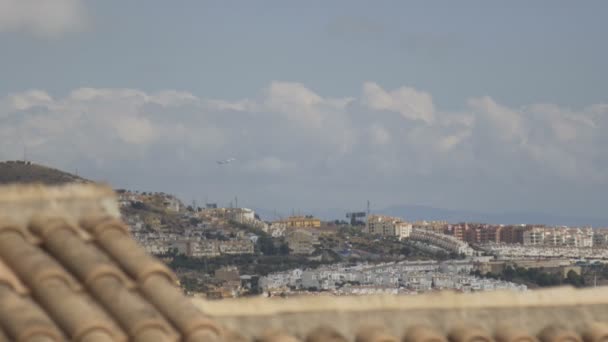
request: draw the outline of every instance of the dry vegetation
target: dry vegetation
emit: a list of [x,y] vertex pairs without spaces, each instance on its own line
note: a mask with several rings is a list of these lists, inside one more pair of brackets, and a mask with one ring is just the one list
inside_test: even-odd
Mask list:
[[6,161],[4,162],[0,162],[0,184],[17,183],[41,183],[50,185],[74,182],[89,182],[89,181],[75,175],[51,168],[29,162],[19,161]]

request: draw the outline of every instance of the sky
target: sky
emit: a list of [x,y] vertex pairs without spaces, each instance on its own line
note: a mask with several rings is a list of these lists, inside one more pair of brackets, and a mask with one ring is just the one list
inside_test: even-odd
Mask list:
[[[0,160],[29,159],[123,188],[174,193],[186,201],[227,203],[237,196],[240,205],[289,212],[293,209],[303,213],[322,208],[364,209],[368,199],[378,208],[404,204],[483,212],[534,211],[551,214],[606,217],[605,194],[608,189],[608,136],[608,46],[605,42],[607,1],[376,1],[178,1],[60,0],[0,0]],[[235,157],[235,162],[219,166],[216,161]]]

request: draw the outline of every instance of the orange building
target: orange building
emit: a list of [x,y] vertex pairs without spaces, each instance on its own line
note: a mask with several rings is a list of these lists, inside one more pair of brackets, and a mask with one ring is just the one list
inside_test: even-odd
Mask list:
[[288,228],[319,228],[321,225],[321,220],[312,216],[291,216],[279,222],[283,223]]

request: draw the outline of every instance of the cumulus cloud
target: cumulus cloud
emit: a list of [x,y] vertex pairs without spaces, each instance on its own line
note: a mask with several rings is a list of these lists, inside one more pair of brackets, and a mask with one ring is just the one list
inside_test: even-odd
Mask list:
[[80,30],[85,26],[86,20],[86,13],[82,0],[0,0],[0,32],[17,31],[22,31],[39,36],[46,37],[56,37],[62,34]]
[[[168,191],[177,188],[194,197],[192,184],[204,184],[205,191],[230,192],[281,202],[293,200],[287,194],[307,194],[307,204],[331,205],[330,201],[344,201],[378,192],[390,203],[408,202],[462,201],[461,192],[486,193],[490,189],[521,204],[521,193],[533,188],[540,192],[566,186],[605,186],[608,181],[604,171],[608,164],[607,137],[603,132],[608,126],[608,105],[598,104],[579,109],[569,109],[551,104],[536,104],[514,109],[486,96],[463,99],[463,107],[453,111],[437,110],[430,94],[406,86],[388,91],[372,82],[363,84],[361,97],[331,98],[295,82],[273,82],[250,97],[234,101],[201,98],[188,92],[169,90],[152,93],[137,89],[105,88],[78,88],[63,97],[55,97],[42,90],[31,90],[0,97],[0,159],[14,159],[20,156],[25,145],[34,160],[70,169],[79,165],[94,165],[94,171],[105,175],[115,173],[118,179],[133,171],[137,175],[124,182],[138,182],[147,179],[153,184],[162,183]],[[215,161],[234,156],[239,162],[218,168]],[[465,200],[475,202],[476,195]],[[183,175],[191,172],[190,180]]]
[[274,81],[265,91],[264,107],[276,113],[285,114],[288,119],[306,124],[321,125],[334,111],[341,111],[353,100],[349,98],[341,99],[324,98],[307,88],[302,83],[284,82],[278,82]]
[[31,90],[20,94],[11,95],[8,100],[12,106],[17,110],[21,110],[21,111],[30,109],[36,106],[46,106],[52,103],[53,101],[49,94],[43,91],[39,90]]
[[409,120],[421,120],[430,125],[435,119],[435,109],[430,94],[408,87],[402,87],[389,92],[386,91],[377,84],[372,82],[366,82],[363,87],[363,103],[373,110],[382,110],[391,111],[399,113],[405,118]]

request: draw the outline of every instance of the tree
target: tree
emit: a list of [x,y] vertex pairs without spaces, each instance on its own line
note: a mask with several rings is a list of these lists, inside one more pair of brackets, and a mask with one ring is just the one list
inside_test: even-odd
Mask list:
[[260,236],[258,239],[258,243],[260,251],[265,255],[275,255],[277,254],[277,250],[271,237],[267,236]]
[[138,202],[133,202],[131,203],[131,207],[135,209],[143,210],[147,209],[147,205],[145,203],[137,201]]
[[288,244],[286,242],[282,242],[279,247],[279,251],[278,251],[280,255],[288,255],[290,254],[290,250]]
[[505,280],[510,281],[514,279],[516,275],[516,271],[513,267],[509,266],[505,267],[502,273]]
[[585,283],[584,278],[573,270],[570,270],[567,274],[567,276],[565,280],[566,283],[576,287],[581,287],[585,285]]

